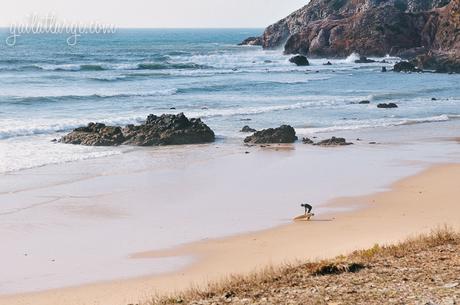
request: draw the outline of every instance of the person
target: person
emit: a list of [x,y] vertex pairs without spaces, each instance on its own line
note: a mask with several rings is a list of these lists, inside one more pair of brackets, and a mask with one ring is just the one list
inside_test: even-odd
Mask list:
[[306,215],[311,213],[313,207],[309,204],[302,204],[301,206],[305,208],[305,213]]

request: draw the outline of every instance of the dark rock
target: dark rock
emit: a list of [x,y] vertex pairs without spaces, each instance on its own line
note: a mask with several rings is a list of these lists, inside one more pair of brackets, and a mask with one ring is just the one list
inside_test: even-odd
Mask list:
[[398,105],[394,103],[380,103],[382,104],[378,104],[377,107],[383,109],[398,108]]
[[433,101],[437,101],[437,99],[433,97],[433,98],[430,99]]
[[352,145],[353,143],[346,142],[346,139],[342,138],[340,138],[332,137],[332,138],[321,141],[313,145],[322,146],[341,146]]
[[307,66],[309,65],[309,61],[308,60],[305,56],[301,55],[297,55],[289,59],[290,62],[296,64],[298,66]]
[[273,143],[293,143],[298,139],[295,132],[294,128],[288,125],[283,125],[278,128],[271,128],[259,131],[248,137],[243,141],[246,143],[260,144]]
[[387,68],[386,67],[382,67],[381,72],[384,72],[382,73],[387,72]]
[[72,132],[65,136],[60,139],[60,142],[68,144],[75,144],[91,146],[117,146],[122,144],[125,139],[123,135],[122,131],[120,127],[111,126],[107,126],[101,123],[90,123],[85,127],[77,128]]
[[366,100],[362,100],[364,101],[360,101],[359,104],[370,104],[370,101]]
[[252,131],[252,133],[257,131],[257,130],[250,127],[246,125],[246,126],[243,127],[240,132],[249,133],[251,133]]
[[393,70],[395,72],[419,72],[419,71],[413,63],[405,61],[402,61],[395,64]]
[[312,274],[316,276],[335,275],[341,274],[344,273],[356,273],[360,271],[365,268],[366,268],[364,264],[360,263],[340,264],[331,263],[333,264],[323,265],[313,272]]
[[331,66],[332,64],[329,60],[328,62],[323,65]]
[[377,61],[369,59],[367,57],[363,56],[361,56],[359,60],[355,60],[355,63],[374,63]]
[[262,37],[249,37],[237,45],[244,45],[257,46],[261,46],[263,44],[263,40]]
[[175,107],[171,107],[170,110],[176,110],[176,108]]
[[308,138],[304,137],[302,140],[303,143],[306,144],[314,144],[314,141]]
[[270,60],[264,60],[264,63],[272,63],[272,61]]
[[143,125],[128,125],[123,128],[116,126],[108,126],[98,123],[91,123],[86,127],[77,128],[72,132],[60,139],[60,142],[68,144],[78,144],[92,146],[115,146],[124,144],[128,145],[143,146],[172,145],[209,143],[214,141],[215,137],[214,132],[205,124],[199,119],[188,119],[183,113],[176,115],[163,115],[159,117],[155,115],[149,115]]

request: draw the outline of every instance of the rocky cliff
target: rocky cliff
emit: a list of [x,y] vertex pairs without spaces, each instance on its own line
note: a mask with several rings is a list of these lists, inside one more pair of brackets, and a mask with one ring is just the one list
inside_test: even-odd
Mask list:
[[267,28],[258,42],[266,49],[283,47],[286,54],[302,54],[314,57],[344,57],[356,52],[365,56],[382,56],[387,54],[398,55],[404,54],[413,57],[420,54],[441,54],[449,53],[451,58],[453,52],[457,54],[460,46],[460,27],[459,0],[312,0],[309,4]]

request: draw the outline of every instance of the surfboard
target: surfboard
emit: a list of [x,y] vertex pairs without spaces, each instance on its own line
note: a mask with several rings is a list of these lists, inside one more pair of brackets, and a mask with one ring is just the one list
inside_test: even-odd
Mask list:
[[308,221],[314,216],[316,215],[312,213],[308,213],[310,214],[305,214],[297,217],[293,219],[295,220],[293,221]]

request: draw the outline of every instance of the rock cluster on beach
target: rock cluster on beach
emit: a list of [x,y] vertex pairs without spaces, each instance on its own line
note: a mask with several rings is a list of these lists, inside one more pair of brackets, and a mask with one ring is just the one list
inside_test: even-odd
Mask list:
[[128,125],[124,127],[116,126],[107,126],[101,123],[89,123],[88,126],[77,128],[73,131],[60,139],[60,143],[85,145],[90,146],[114,146],[123,145],[146,146],[175,145],[209,143],[215,141],[215,134],[208,126],[199,119],[189,119],[182,113],[177,115],[165,114],[161,116],[149,115],[144,123],[140,125]]
[[248,137],[243,141],[246,143],[258,144],[281,143],[294,143],[298,139],[295,132],[294,128],[288,125],[283,125],[278,128],[270,128],[255,132],[254,134]]
[[323,147],[332,146],[344,146],[353,145],[353,143],[349,142],[347,142],[345,138],[333,137],[331,138],[320,141],[316,143],[312,140],[309,138],[303,138],[302,141],[305,144],[309,144],[319,146],[325,146]]
[[276,48],[283,46],[285,54],[299,54],[314,57],[346,57],[353,53],[357,53],[363,56],[384,56],[388,54],[405,58],[413,62],[420,69],[433,70],[437,72],[460,72],[460,0],[384,0],[380,1],[366,0],[313,0],[307,5],[267,28],[259,39],[253,38],[247,44],[261,44],[265,49]]

